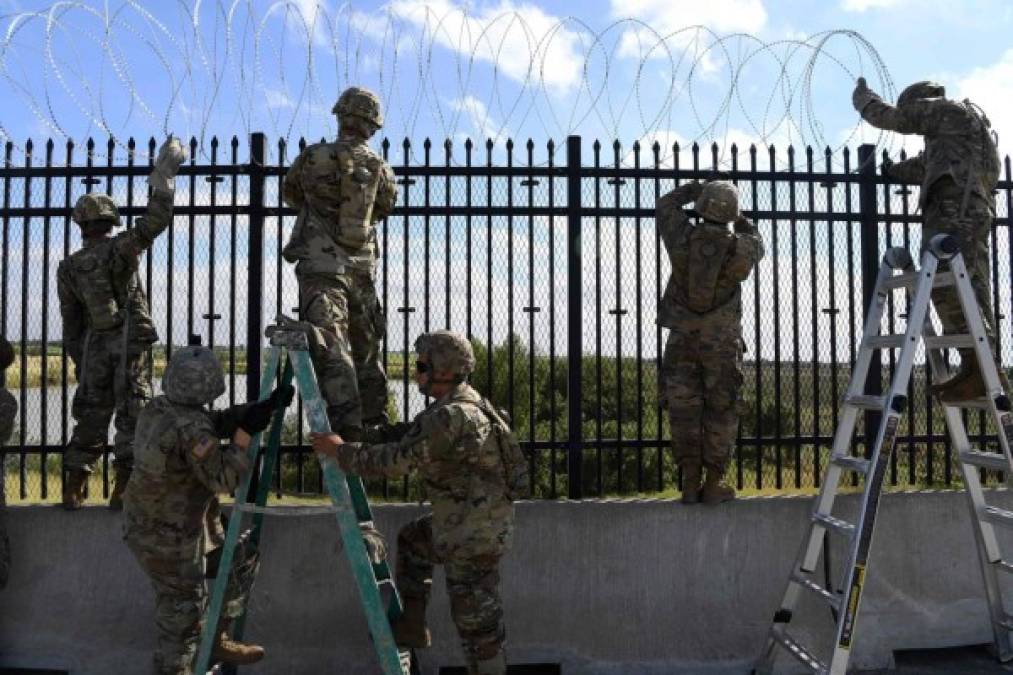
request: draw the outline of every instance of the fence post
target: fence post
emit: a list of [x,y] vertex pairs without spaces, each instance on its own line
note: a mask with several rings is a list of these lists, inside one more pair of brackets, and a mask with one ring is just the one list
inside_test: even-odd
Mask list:
[[246,397],[248,401],[259,397],[259,390],[261,374],[261,348],[263,328],[262,322],[263,255],[265,161],[266,155],[266,135],[261,132],[251,134],[249,178],[248,262],[247,329]]
[[581,136],[568,136],[567,141],[567,312],[568,331],[567,348],[568,376],[567,397],[568,419],[567,461],[568,471],[568,498],[573,499],[582,499],[582,466],[583,444],[582,421],[582,367],[583,341],[581,226],[582,209],[581,202]]
[[[875,154],[876,146],[869,144],[863,144],[858,147],[859,171],[859,200],[862,285],[864,316],[866,317],[874,299],[873,294],[880,264],[877,191]],[[872,395],[882,395],[882,379],[883,371],[882,360],[877,354],[870,364],[865,383],[865,393]],[[865,456],[869,456],[879,428],[881,413],[874,411],[865,411]]]

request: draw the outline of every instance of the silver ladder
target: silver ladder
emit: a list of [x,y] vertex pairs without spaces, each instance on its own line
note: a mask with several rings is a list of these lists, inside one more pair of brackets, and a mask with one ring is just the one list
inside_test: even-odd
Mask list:
[[[1010,401],[1002,386],[969,277],[955,238],[940,234],[930,241],[917,270],[908,251],[900,247],[886,251],[877,278],[872,304],[866,318],[861,346],[845,397],[827,471],[812,510],[810,526],[792,568],[780,607],[774,615],[765,650],[753,672],[763,674],[773,672],[778,648],[782,648],[815,673],[823,675],[845,675],[853,643],[880,496],[903,412],[907,405],[907,389],[918,344],[924,344],[933,377],[941,380],[947,372],[945,348],[973,348],[982,372],[988,395],[981,399],[943,404],[950,439],[959,461],[971,509],[997,656],[1003,662],[1013,659],[1010,632],[1013,628],[1013,616],[1006,614],[996,572],[1013,572],[1013,564],[1002,559],[994,525],[1013,527],[1013,513],[987,504],[979,475],[980,469],[992,469],[1013,477],[1013,418]],[[825,662],[788,632],[801,593],[811,593],[831,608],[836,631],[829,660]],[[969,334],[937,336],[929,315],[932,288],[954,285],[969,329]],[[826,533],[845,539],[849,553],[836,591],[822,587],[814,578]],[[971,448],[961,410],[968,408],[985,409],[996,423],[1001,453],[985,452]],[[856,523],[847,522],[831,514],[841,479],[845,472],[865,477]],[[900,351],[892,380],[885,395],[865,394],[865,382],[874,353],[887,349]],[[903,334],[881,335],[880,328],[885,306],[894,291],[901,289],[908,291],[907,327]],[[859,413],[872,410],[882,415],[874,442],[867,458],[852,456],[850,449]],[[940,262],[948,262],[949,272],[936,272]]]
[[[410,650],[399,648],[395,643],[390,623],[402,614],[402,604],[387,560],[374,564],[369,558],[360,526],[372,524],[372,515],[361,478],[343,473],[333,459],[320,459],[323,479],[337,517],[342,542],[367,620],[369,632],[384,675],[418,675],[418,666]],[[285,409],[279,408],[274,415],[266,452],[261,463],[257,493],[254,505],[245,504],[256,471],[261,435],[255,434],[248,450],[248,460],[253,468],[235,492],[235,505],[231,512],[221,559],[206,613],[194,673],[208,673],[212,647],[244,514],[254,513],[251,540],[259,540],[263,513],[271,482],[271,474],[277,458]],[[304,325],[280,315],[266,331],[271,346],[267,356],[260,387],[261,401],[270,394],[276,377],[284,384],[290,384],[294,376],[311,431],[331,432],[325,404],[319,391],[308,349],[308,338]],[[241,639],[245,615],[234,622],[233,638]]]

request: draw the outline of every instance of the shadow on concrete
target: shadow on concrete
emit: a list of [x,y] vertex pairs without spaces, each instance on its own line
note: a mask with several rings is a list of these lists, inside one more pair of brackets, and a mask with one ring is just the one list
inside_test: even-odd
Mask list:
[[925,649],[895,652],[896,670],[884,670],[860,671],[862,675],[979,675],[1013,672],[1013,664],[1000,664],[991,653],[991,644],[939,649]]

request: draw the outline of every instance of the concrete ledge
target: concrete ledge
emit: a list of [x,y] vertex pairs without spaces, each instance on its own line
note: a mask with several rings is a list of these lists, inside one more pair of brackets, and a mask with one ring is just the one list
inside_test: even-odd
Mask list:
[[[503,568],[510,662],[561,662],[565,675],[659,675],[663,673],[744,673],[759,652],[811,510],[812,498],[779,497],[742,500],[712,508],[649,499],[572,502],[526,502],[518,505],[518,536]],[[64,669],[75,675],[148,672],[154,640],[152,590],[121,540],[119,515],[97,507],[70,514],[53,507],[10,507],[9,514],[14,561],[10,586],[0,596],[0,666]],[[891,666],[893,650],[991,642],[991,637],[966,498],[960,491],[889,494],[884,496],[852,664],[867,668]],[[267,518],[264,535],[262,571],[251,602],[247,636],[265,645],[269,659],[249,673],[378,673],[333,519],[324,515],[299,518]],[[439,571],[430,616],[436,646],[423,657],[427,672],[462,662]],[[412,504],[375,507],[378,525],[393,544],[398,527],[424,510]],[[832,626],[829,611],[813,600],[800,613],[821,625],[827,642]],[[989,494],[993,504],[1013,508],[1013,494],[1001,490]],[[849,518],[857,500],[852,496],[839,498],[841,517]],[[835,576],[841,564],[842,548],[837,541],[830,554]]]

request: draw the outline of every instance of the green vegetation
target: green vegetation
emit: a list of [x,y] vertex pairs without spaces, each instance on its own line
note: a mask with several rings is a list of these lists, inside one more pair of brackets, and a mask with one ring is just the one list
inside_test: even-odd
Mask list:
[[[761,441],[742,444],[732,458],[728,479],[749,494],[814,492],[827,464],[839,402],[848,381],[850,364],[802,363],[797,365],[746,361],[741,406],[741,437]],[[667,413],[658,408],[656,361],[648,359],[585,356],[582,367],[582,429],[586,444],[583,459],[584,495],[676,495],[677,473],[670,444],[650,448],[653,439],[669,437]],[[553,442],[562,447],[567,437],[567,363],[564,357],[551,358],[514,337],[489,349],[484,343],[474,342],[477,364],[472,384],[498,406],[508,411],[521,441]],[[898,489],[907,489],[961,485],[959,471],[945,445],[909,441],[905,436],[945,435],[943,416],[937,407],[927,416],[925,370],[917,366],[912,376],[913,404],[903,422],[888,479]],[[320,482],[319,467],[311,453],[287,453],[280,463],[275,493],[313,500]],[[566,496],[567,490],[567,458],[565,450],[538,449],[531,453],[536,497]],[[425,494],[415,477],[387,485],[373,480],[367,486],[374,498],[421,500]],[[43,478],[39,456],[27,455],[24,470],[29,499],[41,499]],[[387,361],[389,377],[399,380],[414,370],[413,356],[390,351]],[[7,457],[7,494],[17,497],[22,469],[18,453]],[[294,411],[286,418],[282,443],[295,446],[301,441]],[[59,455],[49,455],[46,463],[49,486],[59,485]],[[991,435],[995,431],[974,414],[969,419],[970,435]],[[60,347],[49,347],[50,373],[59,373]],[[153,352],[156,377],[164,366],[164,349],[157,345]],[[236,373],[246,372],[245,350],[236,350]],[[28,358],[41,364],[41,349],[29,345]],[[819,445],[796,443],[797,438],[819,437]],[[389,406],[390,419],[396,422],[398,410],[392,399]],[[50,488],[47,500],[58,499],[58,488]],[[8,386],[17,386],[17,377],[8,371]],[[228,349],[218,349],[221,359],[228,364]],[[600,438],[608,441],[596,445],[590,441]]]

